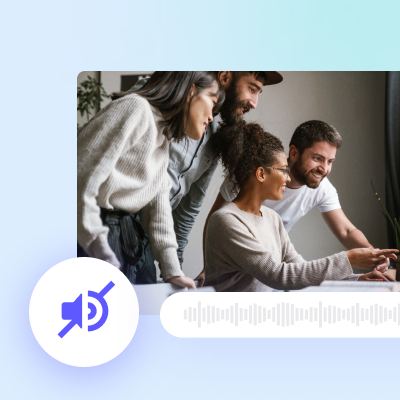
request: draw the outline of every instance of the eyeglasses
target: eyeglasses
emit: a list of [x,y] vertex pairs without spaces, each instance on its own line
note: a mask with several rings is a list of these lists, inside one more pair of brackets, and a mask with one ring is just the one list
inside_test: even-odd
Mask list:
[[288,179],[290,173],[290,169],[288,166],[286,169],[273,167],[264,167],[267,169],[273,169],[281,171],[285,174]]

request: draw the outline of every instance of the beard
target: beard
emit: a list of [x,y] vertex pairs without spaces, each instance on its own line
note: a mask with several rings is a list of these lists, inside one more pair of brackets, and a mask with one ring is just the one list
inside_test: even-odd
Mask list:
[[[297,162],[296,162],[291,166],[290,171],[292,175],[297,182],[302,185],[305,185],[310,188],[314,189],[318,188],[323,179],[328,175],[326,174],[324,175],[317,172],[317,169],[315,169],[308,171],[301,166],[301,159]],[[317,181],[310,177],[311,173],[315,173],[322,176],[320,180],[318,181]]]
[[[231,83],[231,84],[225,91],[225,100],[223,104],[220,109],[220,115],[223,122],[228,125],[234,125],[243,119],[244,114],[250,111],[250,105],[245,101],[241,101],[238,93],[237,86],[237,79],[234,78]],[[241,108],[243,109],[243,115],[237,113],[237,110]]]

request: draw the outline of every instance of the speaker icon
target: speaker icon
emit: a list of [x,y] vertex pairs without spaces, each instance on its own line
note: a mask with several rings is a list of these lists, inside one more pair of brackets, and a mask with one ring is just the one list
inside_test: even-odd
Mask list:
[[[57,334],[61,339],[77,324],[82,330],[82,318],[83,320],[82,311],[83,308],[82,293],[72,302],[62,302],[62,319],[71,321]],[[95,323],[87,326],[89,332],[99,329],[106,321],[108,317],[108,305],[104,297],[115,285],[111,280],[99,293],[88,290],[88,297],[91,297],[97,300],[100,304],[102,308],[102,314],[99,320]],[[89,300],[87,305],[90,311],[87,318],[91,321],[96,316],[97,312],[96,306],[91,302]]]

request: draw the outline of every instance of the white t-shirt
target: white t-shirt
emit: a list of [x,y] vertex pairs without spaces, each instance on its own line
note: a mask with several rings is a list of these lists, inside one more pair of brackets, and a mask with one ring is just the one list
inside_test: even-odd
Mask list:
[[[310,188],[305,185],[297,189],[291,189],[287,187],[282,196],[282,199],[278,201],[266,200],[263,205],[274,210],[281,216],[286,231],[289,232],[292,227],[300,218],[308,213],[312,208],[317,207],[321,213],[341,208],[337,192],[335,188],[326,177],[321,182],[318,188],[314,189]],[[226,178],[220,188],[220,192],[225,201],[232,201],[236,198],[238,191],[234,192],[232,183]]]

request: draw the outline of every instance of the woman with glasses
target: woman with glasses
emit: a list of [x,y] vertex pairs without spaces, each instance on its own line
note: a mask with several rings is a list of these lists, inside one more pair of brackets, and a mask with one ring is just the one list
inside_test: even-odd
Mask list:
[[271,291],[271,288],[283,290],[298,289],[319,284],[325,280],[393,280],[389,277],[376,271],[359,276],[352,273],[352,267],[371,269],[378,265],[388,256],[395,258],[395,250],[372,251],[368,249],[355,249],[343,252],[321,259],[307,262],[296,252],[290,240],[279,215],[274,211],[261,205],[266,200],[279,201],[290,179],[287,160],[282,143],[279,139],[263,130],[258,124],[241,122],[235,126],[222,125],[214,139],[215,146],[229,179],[239,188],[239,193],[233,202],[225,202],[223,206],[211,216],[206,235],[206,260],[205,285],[214,286],[217,291]]

